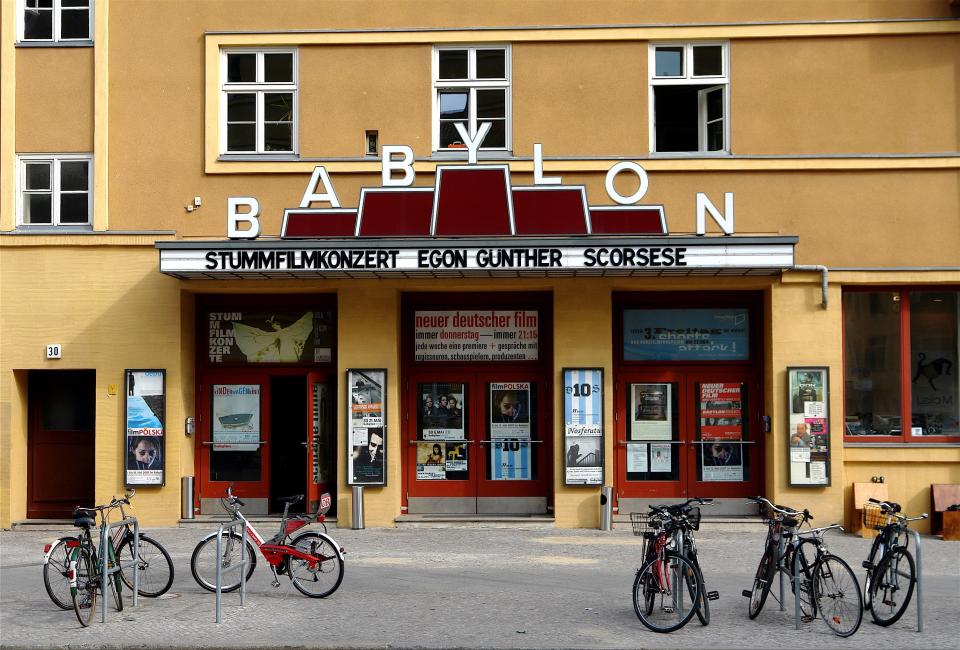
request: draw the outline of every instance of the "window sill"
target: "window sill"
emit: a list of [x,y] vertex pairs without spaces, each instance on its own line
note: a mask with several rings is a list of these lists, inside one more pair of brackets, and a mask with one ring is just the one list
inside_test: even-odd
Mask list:
[[220,154],[216,160],[223,162],[300,162],[301,159],[297,153],[281,153],[277,154]]
[[19,41],[15,43],[15,47],[22,48],[88,48],[94,46],[94,40],[63,41],[50,41]]
[[16,226],[15,232],[19,234],[36,234],[40,235],[59,234],[67,234],[88,233],[93,232],[93,225],[58,226],[48,225],[20,225]]
[[[467,160],[469,155],[466,149],[460,150],[440,150],[431,152],[430,160],[445,161],[456,161]],[[477,156],[478,160],[503,160],[514,159],[513,152],[505,149],[503,150],[482,150],[477,152]]]
[[718,159],[731,158],[732,154],[727,151],[722,151],[718,152],[652,152],[648,155],[650,159],[678,159],[682,160],[687,159],[718,158]]
[[860,442],[851,442],[844,440],[844,447],[849,448],[949,448],[960,447],[960,439],[956,442]]

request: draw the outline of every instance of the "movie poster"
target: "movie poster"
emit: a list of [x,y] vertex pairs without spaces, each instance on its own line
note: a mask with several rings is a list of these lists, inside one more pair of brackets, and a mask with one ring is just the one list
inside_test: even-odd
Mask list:
[[125,370],[125,445],[126,455],[125,486],[161,485],[165,484],[165,370]]
[[347,371],[347,382],[350,392],[350,398],[348,420],[350,447],[348,458],[349,485],[386,485],[386,438],[384,397],[385,393],[386,369],[353,369]]
[[602,368],[591,369],[567,369],[563,370],[564,390],[565,477],[565,483],[569,485],[602,485],[603,479],[603,379]]

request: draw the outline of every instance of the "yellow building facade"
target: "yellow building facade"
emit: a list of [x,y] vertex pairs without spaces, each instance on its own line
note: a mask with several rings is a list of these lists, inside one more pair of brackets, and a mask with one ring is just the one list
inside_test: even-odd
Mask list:
[[[622,515],[652,502],[715,496],[730,517],[752,514],[742,498],[758,494],[833,521],[854,520],[852,484],[882,479],[907,512],[932,511],[930,484],[960,482],[960,115],[957,5],[946,0],[834,2],[376,2],[221,2],[93,0],[80,8],[2,0],[0,34],[0,524],[67,517],[70,508],[136,488],[135,513],[148,525],[175,525],[184,514],[213,514],[227,484],[262,513],[275,512],[281,495],[332,492],[340,525],[351,520],[351,485],[364,485],[365,524],[386,527],[416,517],[545,518],[565,527],[597,527],[603,486],[612,486],[614,512]],[[195,477],[194,500],[183,505],[183,477]]]

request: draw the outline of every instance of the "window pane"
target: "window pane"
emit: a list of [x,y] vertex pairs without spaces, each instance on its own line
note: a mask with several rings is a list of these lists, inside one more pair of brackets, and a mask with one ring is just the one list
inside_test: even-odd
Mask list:
[[502,79],[506,78],[505,63],[505,50],[477,50],[476,57],[477,79]]
[[481,146],[483,148],[489,148],[493,147],[500,148],[505,148],[505,121],[503,120],[492,121],[491,129],[490,130],[484,139]]
[[282,123],[278,124],[268,123],[264,125],[265,151],[292,151],[292,125],[288,123]]
[[23,223],[28,224],[52,224],[51,194],[30,194],[24,196],[24,208]]
[[477,90],[477,118],[505,118],[505,90],[497,89],[483,90]]
[[960,435],[960,369],[957,362],[958,354],[958,292],[915,291],[910,293],[910,348],[912,368],[911,398],[912,402],[912,435]]
[[252,53],[227,54],[227,82],[246,82],[248,83],[256,81],[256,54]]
[[718,121],[707,124],[707,140],[706,147],[707,151],[721,151],[724,149],[723,126],[723,121]]
[[60,182],[60,187],[61,191],[88,190],[88,161],[66,161],[61,163],[60,170],[61,175]]
[[89,7],[90,3],[90,0],[61,0],[61,7]]
[[255,147],[256,129],[254,124],[231,124],[227,126],[227,147],[228,151],[254,151]]
[[292,93],[264,93],[264,112],[266,121],[292,121],[293,97]]
[[465,146],[455,126],[456,122],[468,126],[463,122],[443,121],[440,125],[440,148],[454,147],[461,148]]
[[899,293],[894,291],[848,292],[843,295],[845,407],[846,435],[901,435]]
[[89,10],[85,9],[75,9],[61,11],[61,22],[60,29],[62,39],[87,39],[90,37],[89,30]]
[[85,224],[89,222],[88,205],[88,193],[70,193],[60,195],[60,218],[59,220],[61,224]]
[[440,97],[440,114],[442,119],[466,119],[468,116],[467,106],[468,100],[468,93],[464,92],[441,92]]
[[693,76],[718,76],[722,75],[722,46],[700,46],[693,48],[694,68]]
[[255,121],[256,117],[256,111],[255,94],[251,93],[230,93],[227,98],[227,118],[228,122],[234,122]]
[[679,47],[657,47],[655,53],[655,75],[659,77],[678,76],[683,76],[683,46]]
[[51,163],[44,162],[42,163],[26,163],[26,190],[51,190]]
[[697,86],[654,86],[656,152],[697,152],[699,147],[698,138],[698,90]]
[[723,90],[715,90],[708,93],[706,98],[707,120],[711,121],[719,119],[723,117]]
[[31,10],[29,9],[24,12],[24,39],[49,40],[53,38],[52,19],[52,10]]
[[439,63],[439,79],[466,79],[468,75],[467,54],[467,50],[442,50],[438,53]]
[[293,55],[290,53],[266,53],[264,56],[264,82],[293,82]]

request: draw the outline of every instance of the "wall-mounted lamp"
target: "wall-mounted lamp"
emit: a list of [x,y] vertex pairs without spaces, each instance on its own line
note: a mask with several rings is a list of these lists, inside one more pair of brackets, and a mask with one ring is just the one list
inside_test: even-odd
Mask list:
[[184,428],[185,435],[190,436],[195,433],[195,418],[192,416],[188,416],[185,420],[185,430]]

